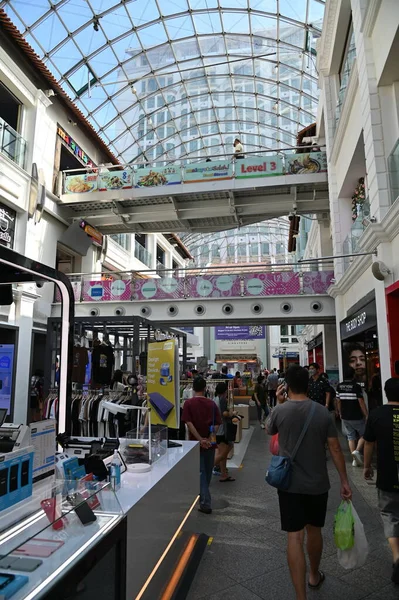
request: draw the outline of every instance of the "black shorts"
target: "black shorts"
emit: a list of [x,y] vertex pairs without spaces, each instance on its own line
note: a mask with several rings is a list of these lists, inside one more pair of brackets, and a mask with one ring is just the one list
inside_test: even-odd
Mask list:
[[314,495],[291,493],[279,490],[278,493],[280,510],[281,524],[282,531],[292,532],[301,531],[307,525],[311,525],[315,527],[324,527],[327,508],[328,492],[320,495]]
[[225,444],[229,446],[233,445],[233,442],[228,440],[224,435],[220,435],[219,437],[217,434],[216,438],[217,444]]

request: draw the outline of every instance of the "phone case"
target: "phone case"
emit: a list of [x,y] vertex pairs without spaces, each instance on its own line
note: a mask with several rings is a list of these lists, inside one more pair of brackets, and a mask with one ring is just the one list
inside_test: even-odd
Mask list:
[[25,544],[24,544],[14,551],[15,554],[20,554],[26,556],[44,558],[48,557],[61,547],[64,543],[63,541],[42,539],[40,538],[34,538]]
[[40,502],[41,506],[44,511],[54,530],[60,530],[64,528],[64,523],[62,518],[61,509],[57,509],[56,502],[56,498],[49,498]]

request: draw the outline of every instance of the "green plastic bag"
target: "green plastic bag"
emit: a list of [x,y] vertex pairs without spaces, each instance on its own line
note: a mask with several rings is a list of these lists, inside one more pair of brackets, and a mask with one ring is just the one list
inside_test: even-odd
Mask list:
[[350,550],[354,545],[354,518],[352,512],[352,503],[350,502],[342,501],[335,515],[334,530],[334,538],[337,548],[341,550]]

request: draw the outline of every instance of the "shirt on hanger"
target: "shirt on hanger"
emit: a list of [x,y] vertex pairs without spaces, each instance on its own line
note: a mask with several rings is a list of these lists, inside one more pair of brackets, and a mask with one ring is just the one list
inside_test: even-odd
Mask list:
[[85,382],[86,367],[89,361],[88,352],[86,348],[82,347],[74,347],[73,352],[73,362],[72,377],[72,381],[77,383],[84,384]]
[[92,378],[95,384],[102,384],[109,385],[111,380],[114,362],[114,356],[113,349],[107,345],[102,344],[93,348],[92,357]]

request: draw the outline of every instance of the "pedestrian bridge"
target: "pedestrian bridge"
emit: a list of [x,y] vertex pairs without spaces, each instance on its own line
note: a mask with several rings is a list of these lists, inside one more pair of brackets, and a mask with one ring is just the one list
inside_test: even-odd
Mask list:
[[[169,322],[177,327],[186,325],[209,326],[225,322],[231,324],[278,324],[286,322],[293,324],[314,324],[335,322],[335,301],[326,293],[333,280],[333,271],[302,271],[282,270],[269,272],[255,272],[196,275],[186,274],[181,277],[170,275],[147,278],[132,273],[121,274],[119,278],[102,279],[100,275],[70,276],[75,296],[75,316],[80,317],[100,316],[113,317],[143,316],[154,322]],[[60,317],[61,309],[58,296],[53,307],[53,317]]]
[[225,230],[247,225],[288,214],[295,206],[298,214],[325,212],[329,210],[326,152],[296,153],[292,151],[275,154],[247,155],[244,159],[233,162],[224,159],[180,165],[169,164],[161,167],[141,168],[132,165],[69,171],[63,173],[62,190],[59,207],[61,215],[67,220],[84,219],[105,234],[145,232],[208,232]]

